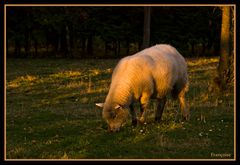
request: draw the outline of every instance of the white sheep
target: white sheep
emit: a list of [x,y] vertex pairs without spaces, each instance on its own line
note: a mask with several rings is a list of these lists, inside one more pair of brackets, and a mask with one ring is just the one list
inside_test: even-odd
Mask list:
[[[97,103],[96,105],[103,108],[102,116],[108,124],[110,131],[117,132],[125,122],[130,111],[132,119],[132,124],[136,126],[137,122],[144,123],[146,119],[146,108],[149,103],[150,99],[157,99],[158,103],[155,115],[155,121],[160,122],[163,111],[166,101],[166,96],[171,92],[172,96],[179,99],[182,114],[187,120],[189,117],[189,109],[185,101],[185,94],[188,90],[188,80],[187,65],[185,60],[175,48],[169,45],[163,44],[159,44],[141,51],[133,55],[125,57],[118,63],[113,72],[109,91],[104,103]],[[140,107],[141,113],[138,121],[133,106],[133,102],[140,101]]]

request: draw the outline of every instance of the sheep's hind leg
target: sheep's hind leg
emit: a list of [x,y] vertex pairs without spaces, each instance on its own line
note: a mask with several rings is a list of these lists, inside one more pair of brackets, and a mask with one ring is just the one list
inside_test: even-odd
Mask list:
[[162,115],[166,102],[166,97],[165,97],[161,99],[158,99],[158,102],[157,109],[155,113],[155,121],[159,123],[161,120]]
[[185,93],[187,89],[187,85],[186,87],[182,89],[183,90],[179,93],[178,97],[180,105],[180,106],[182,113],[183,116],[185,120],[189,120],[190,116],[189,108],[187,104],[186,103],[185,97]]

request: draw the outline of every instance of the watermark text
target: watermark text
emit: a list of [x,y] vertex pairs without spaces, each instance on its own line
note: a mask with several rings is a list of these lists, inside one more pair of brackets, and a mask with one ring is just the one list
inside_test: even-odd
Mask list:
[[227,153],[215,153],[211,152],[211,157],[216,158],[230,158],[231,156],[231,154]]

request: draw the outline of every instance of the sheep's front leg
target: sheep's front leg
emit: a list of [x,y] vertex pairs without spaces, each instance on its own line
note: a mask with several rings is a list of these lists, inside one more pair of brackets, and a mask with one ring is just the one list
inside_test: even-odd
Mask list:
[[158,99],[158,103],[156,112],[155,113],[155,120],[156,122],[160,122],[161,120],[162,115],[166,102],[166,97],[162,98],[164,99]]
[[146,121],[147,107],[149,103],[149,98],[150,100],[149,95],[144,95],[146,96],[142,96],[140,100],[140,112],[141,112],[139,121],[140,123],[144,123]]
[[137,125],[137,121],[136,112],[135,112],[133,104],[130,105],[130,110],[132,121],[132,125],[135,126]]

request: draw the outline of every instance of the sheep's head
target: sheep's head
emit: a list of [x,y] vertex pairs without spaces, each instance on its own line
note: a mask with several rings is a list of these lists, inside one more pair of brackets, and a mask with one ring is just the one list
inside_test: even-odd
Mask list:
[[108,105],[103,103],[97,103],[96,105],[103,108],[102,114],[103,118],[107,123],[108,125],[109,131],[114,132],[116,132],[120,130],[120,129],[124,124],[125,123],[128,116],[128,108],[125,108],[119,105],[111,106]]

